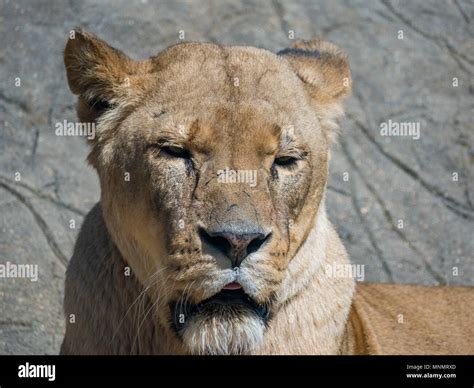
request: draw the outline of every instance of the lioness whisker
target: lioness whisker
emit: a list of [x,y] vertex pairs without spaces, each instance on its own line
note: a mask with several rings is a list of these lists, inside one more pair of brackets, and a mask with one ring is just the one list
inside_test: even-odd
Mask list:
[[147,286],[144,286],[142,290],[137,297],[131,304],[128,308],[121,320],[116,328],[112,337],[112,341],[113,341],[119,330],[125,319],[128,314],[138,301],[141,297],[142,300],[144,298],[146,293],[154,283],[154,278],[156,277],[168,268],[169,267],[164,267],[156,271],[147,279],[147,283],[151,283]]

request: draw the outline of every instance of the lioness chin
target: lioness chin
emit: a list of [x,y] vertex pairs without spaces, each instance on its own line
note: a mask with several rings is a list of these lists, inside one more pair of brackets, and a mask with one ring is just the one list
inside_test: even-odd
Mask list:
[[61,354],[325,354],[381,352],[363,333],[359,310],[352,305],[354,286],[353,278],[329,276],[324,268],[347,264],[347,254],[325,212],[325,198],[330,144],[336,127],[336,118],[342,114],[341,101],[351,90],[351,75],[345,54],[333,44],[318,39],[298,42],[276,54],[252,47],[227,47],[205,43],[181,43],[145,60],[136,62],[88,32],[76,31],[66,45],[64,57],[70,91],[78,96],[77,112],[81,122],[95,123],[96,135],[90,142],[89,163],[99,172],[101,199],[84,221],[67,273],[64,305],[67,323]]

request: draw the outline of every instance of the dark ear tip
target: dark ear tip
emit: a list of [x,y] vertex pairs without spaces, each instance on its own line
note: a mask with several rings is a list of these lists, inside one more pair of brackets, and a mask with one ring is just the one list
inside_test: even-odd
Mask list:
[[312,98],[321,104],[339,101],[351,92],[352,78],[347,56],[338,46],[330,42],[318,38],[307,40],[300,40],[293,43],[290,47],[279,51],[277,55],[281,56],[285,56],[293,70],[306,85]]
[[69,32],[68,37],[65,48],[64,53],[67,54],[71,49],[77,45],[77,43],[82,43],[84,40],[84,36],[82,31],[76,28]]
[[70,30],[68,39],[67,44],[67,45],[71,45],[79,43],[83,43],[97,39],[95,35],[84,30],[83,28],[79,27],[75,27],[74,29]]
[[299,56],[311,57],[316,58],[320,58],[321,54],[319,51],[315,50],[308,50],[297,48],[286,48],[282,50],[280,50],[277,54],[277,55],[282,56],[286,55]]
[[81,36],[85,34],[86,34],[86,32],[83,28],[79,26],[75,26],[69,33],[74,32],[74,35]]

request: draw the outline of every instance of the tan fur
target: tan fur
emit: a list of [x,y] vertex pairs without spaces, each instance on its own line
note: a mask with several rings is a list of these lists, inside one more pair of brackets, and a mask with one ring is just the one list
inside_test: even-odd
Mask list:
[[474,349],[474,292],[472,287],[461,287],[445,286],[439,287],[377,284],[360,284],[357,288],[348,325],[347,343],[344,351],[348,353],[365,354],[386,354],[419,355],[474,354]]
[[[326,215],[324,199],[327,178],[330,140],[336,126],[335,119],[342,114],[341,101],[351,90],[351,76],[346,57],[335,45],[319,40],[301,41],[279,55],[251,47],[222,47],[214,44],[190,43],[176,45],[145,61],[137,62],[90,34],[77,31],[75,39],[70,39],[65,50],[65,64],[71,90],[79,96],[78,115],[81,120],[95,122],[97,131],[88,160],[97,169],[101,185],[101,201],[86,217],[67,272],[65,302],[67,329],[61,352],[67,354],[334,354],[359,350],[357,322],[349,318],[354,289],[354,279],[329,277],[324,269],[327,264],[348,264],[347,254]],[[267,327],[249,311],[242,311],[231,320],[228,315],[191,318],[179,338],[172,328],[170,303],[198,303],[220,291],[225,284],[238,280],[246,293],[261,305],[271,307],[272,317]],[[272,234],[270,239],[242,262],[238,274],[233,269],[230,262],[208,247],[198,232],[199,227],[209,230],[226,225],[235,229],[244,224]],[[254,187],[244,183],[222,184],[219,173],[225,168],[256,171],[258,178]],[[275,157],[293,156],[301,159],[291,168],[274,165]],[[187,149],[191,159],[170,156],[163,149],[168,146]],[[365,308],[356,296],[353,312]],[[70,324],[71,313],[76,321]]]

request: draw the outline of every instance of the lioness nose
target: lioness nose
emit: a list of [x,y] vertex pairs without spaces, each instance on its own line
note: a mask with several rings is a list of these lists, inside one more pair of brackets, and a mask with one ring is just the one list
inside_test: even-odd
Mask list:
[[208,231],[201,228],[200,233],[202,240],[223,253],[231,260],[233,267],[239,267],[243,260],[252,253],[257,251],[270,237],[271,233],[266,234],[259,232],[254,232],[236,233],[229,231]]

